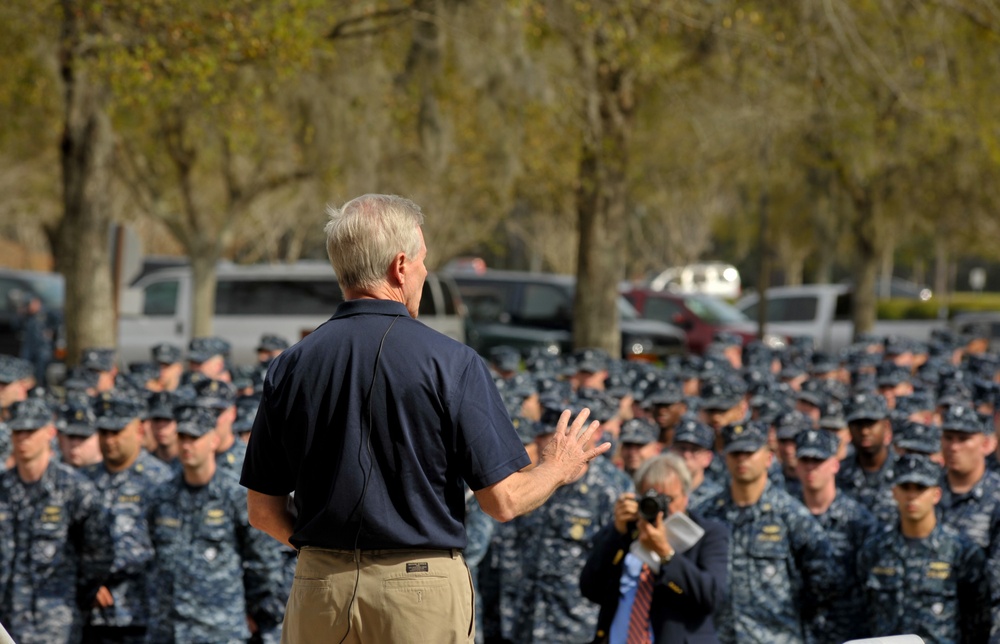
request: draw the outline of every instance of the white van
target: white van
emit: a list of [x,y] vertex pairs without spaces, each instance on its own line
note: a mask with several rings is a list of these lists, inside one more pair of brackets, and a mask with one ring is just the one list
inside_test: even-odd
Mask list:
[[739,272],[733,265],[721,262],[704,262],[669,268],[655,276],[648,282],[651,289],[659,291],[667,290],[682,293],[703,293],[730,300],[734,300],[741,295],[741,277]]
[[[236,365],[256,362],[256,349],[263,333],[275,333],[295,343],[331,317],[344,298],[330,265],[320,260],[292,264],[239,266],[226,263],[219,265],[215,312],[212,334],[226,339],[232,346],[231,360]],[[191,336],[192,280],[189,265],[158,270],[141,276],[122,294],[119,317],[118,350],[122,363],[149,361],[151,346],[167,341],[186,349]],[[449,277],[429,273],[424,286],[418,318],[421,322],[461,342],[465,343],[465,313],[458,291]]]

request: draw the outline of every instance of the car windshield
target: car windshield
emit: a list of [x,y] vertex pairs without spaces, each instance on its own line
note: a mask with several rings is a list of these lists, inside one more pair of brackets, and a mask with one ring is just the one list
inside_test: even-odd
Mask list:
[[50,310],[58,310],[62,309],[65,299],[65,285],[61,275],[51,274],[53,275],[46,275],[26,276],[26,280],[31,284],[31,288],[40,296],[45,306]]
[[750,320],[747,316],[731,305],[717,298],[698,295],[693,295],[684,298],[685,305],[700,318],[706,322],[713,324],[743,322]]

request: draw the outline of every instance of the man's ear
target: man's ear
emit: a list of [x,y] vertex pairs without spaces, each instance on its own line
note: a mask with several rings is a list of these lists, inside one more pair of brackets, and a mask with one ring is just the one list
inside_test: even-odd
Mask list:
[[394,285],[400,285],[405,282],[406,272],[406,254],[400,251],[393,259],[389,266],[388,275],[390,282]]

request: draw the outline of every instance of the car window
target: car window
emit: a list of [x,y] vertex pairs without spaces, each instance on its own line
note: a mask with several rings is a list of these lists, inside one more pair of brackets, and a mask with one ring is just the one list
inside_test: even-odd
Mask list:
[[149,316],[170,316],[176,314],[176,307],[179,283],[177,280],[155,282],[144,289],[143,314]]
[[673,323],[673,316],[682,312],[682,308],[679,303],[670,300],[654,297],[647,297],[643,312],[643,318],[651,319],[663,321],[669,323]]
[[524,293],[519,314],[521,320],[529,323],[533,321],[549,323],[556,321],[567,321],[571,319],[572,303],[570,293],[561,288],[546,284],[527,284],[524,289]]
[[452,288],[447,279],[440,279],[438,281],[444,301],[444,314],[450,316],[458,314],[456,307],[456,303],[457,295]]
[[477,323],[490,323],[498,321],[505,310],[503,288],[496,285],[482,284],[460,286],[460,290],[471,320]]
[[707,296],[695,295],[685,298],[685,303],[692,312],[704,321],[713,324],[743,322],[747,321],[747,317],[733,306],[719,299]]
[[220,280],[217,287],[216,304],[216,315],[332,315],[337,307],[344,300],[341,290],[335,279],[325,279],[299,280]]
[[418,311],[418,316],[434,316],[437,312],[437,308],[435,304],[433,288],[428,280],[425,280],[423,284],[421,299]]
[[816,296],[794,296],[781,298],[769,299],[767,305],[768,314],[767,320],[773,322],[803,322],[812,321],[816,318],[817,300]]
[[845,293],[837,296],[835,307],[834,319],[840,321],[852,319],[852,299],[849,293]]
[[15,300],[21,301],[23,289],[17,281],[6,278],[0,278],[0,312],[9,313],[14,313],[17,309]]

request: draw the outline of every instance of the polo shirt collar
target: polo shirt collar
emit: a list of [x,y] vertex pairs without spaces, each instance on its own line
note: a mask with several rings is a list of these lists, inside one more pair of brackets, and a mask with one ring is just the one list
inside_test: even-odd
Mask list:
[[396,316],[396,315],[409,317],[409,313],[406,308],[401,302],[390,300],[364,299],[346,300],[338,306],[334,315],[333,319],[343,318],[358,315],[374,314],[375,315]]

